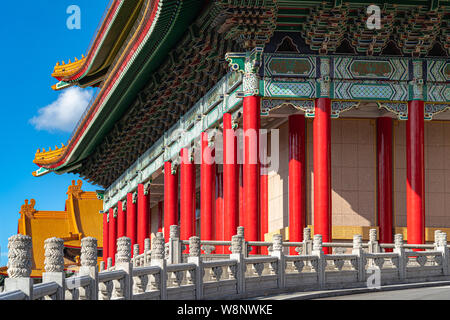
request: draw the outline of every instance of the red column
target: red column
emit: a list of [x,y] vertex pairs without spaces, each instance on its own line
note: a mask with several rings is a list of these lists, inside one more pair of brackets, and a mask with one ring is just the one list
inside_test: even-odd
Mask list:
[[[243,165],[241,164],[239,164],[239,221],[238,226],[243,226],[245,225],[244,212],[244,201],[243,174]],[[237,232],[237,229],[234,233],[234,236]]]
[[[293,115],[289,117],[289,242],[299,242],[303,241],[303,230],[305,226],[305,153],[305,119],[304,115]],[[290,247],[290,255],[296,255],[295,247]]]
[[407,240],[408,244],[423,244],[425,240],[425,187],[424,178],[425,174],[424,157],[424,101],[413,100],[408,103],[409,113],[406,128],[407,185],[406,187],[407,209]]
[[109,246],[108,244],[109,250],[109,254],[108,256],[112,258],[112,265],[115,265],[115,255],[117,251],[117,223],[116,218],[114,215],[114,210],[112,207],[109,211]]
[[[331,177],[331,120],[330,116],[331,112],[331,100],[328,98],[317,98],[315,108],[315,117],[313,123],[313,147],[314,169],[314,233],[322,235],[323,242],[330,242],[331,240]],[[324,253],[329,253],[328,248],[324,248]]]
[[196,180],[195,171],[195,165],[191,159],[189,159],[189,151],[186,147],[181,150],[180,179],[180,232],[181,240],[189,240],[190,237],[195,236],[195,178]]
[[120,201],[118,203],[118,208],[117,227],[117,236],[118,238],[125,237],[126,235],[126,216],[125,214],[126,208],[123,207],[123,203],[124,202]]
[[214,164],[214,160],[212,156],[212,151],[208,144],[208,136],[206,132],[201,133],[202,156],[201,167],[201,191],[200,195],[201,199],[201,240],[213,240],[213,195]]
[[149,190],[145,190],[145,184],[139,184],[138,187],[138,225],[137,240],[138,240],[140,255],[144,252],[145,239],[149,237]]
[[108,215],[105,211],[105,213],[103,213],[103,260],[105,264],[105,270],[107,267],[107,259],[109,255],[109,230],[108,219]]
[[164,171],[164,232],[166,242],[168,241],[170,233],[170,225],[178,225],[178,194],[177,190],[178,186],[178,177],[176,173],[172,171],[172,163],[169,161],[165,162]]
[[377,209],[378,213],[379,241],[381,243],[393,243],[393,208],[392,185],[392,178],[393,174],[392,163],[392,141],[393,137],[392,132],[392,127],[393,123],[391,118],[387,117],[381,117],[377,119]]
[[[260,231],[260,241],[265,241],[265,234],[268,233],[268,174],[261,174],[260,179],[260,206],[261,210]],[[260,247],[261,254],[268,255],[268,247]]]
[[137,243],[137,207],[136,203],[137,199],[137,195],[134,195],[134,193],[128,193],[127,196],[127,223],[126,221],[127,229],[127,237],[131,239],[132,247]]
[[[217,170],[216,174],[215,193],[216,197],[215,208],[215,240],[224,241],[224,226],[225,222],[224,209],[224,201],[223,196],[224,198],[223,181],[223,172],[218,172]],[[216,246],[215,252],[219,254],[224,254],[224,246]],[[218,168],[216,165],[216,171]]]
[[158,204],[158,232],[163,232],[163,218],[164,206],[163,201],[159,201]]
[[[224,241],[231,241],[232,236],[236,234],[239,223],[239,207],[240,201],[238,193],[239,177],[237,159],[237,139],[234,134],[234,131],[232,127],[232,115],[226,112],[223,116],[223,164],[223,190],[224,212]],[[225,253],[230,253],[229,248],[225,248]]]
[[[259,194],[260,176],[258,156],[259,142],[259,128],[260,106],[260,97],[256,96],[244,97],[243,106],[243,120],[244,142],[243,186],[245,233],[246,241],[259,241]],[[259,250],[253,250],[249,254],[257,254]]]

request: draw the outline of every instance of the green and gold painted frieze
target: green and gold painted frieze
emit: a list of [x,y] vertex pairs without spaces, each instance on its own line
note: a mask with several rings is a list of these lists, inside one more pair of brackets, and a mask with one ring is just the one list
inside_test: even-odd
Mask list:
[[445,103],[450,102],[450,61],[443,59],[392,58],[348,57],[277,54],[263,54],[263,76],[260,81],[261,95],[266,98],[305,99],[312,99],[322,97],[341,100],[370,101],[390,101],[405,102],[416,99],[424,100],[430,103]]

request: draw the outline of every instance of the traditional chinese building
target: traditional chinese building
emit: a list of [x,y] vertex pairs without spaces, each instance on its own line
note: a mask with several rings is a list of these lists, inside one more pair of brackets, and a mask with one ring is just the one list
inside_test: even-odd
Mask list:
[[[247,241],[262,240],[274,233],[282,233],[288,241],[302,241],[302,228],[308,225],[326,241],[346,240],[358,232],[366,238],[370,227],[378,227],[381,242],[392,242],[394,232],[402,232],[409,243],[425,243],[436,229],[450,231],[450,105],[450,2],[425,0],[384,2],[292,0],[238,1],[162,0],[112,1],[85,57],[73,63],[56,66],[54,76],[61,82],[54,88],[95,85],[101,88],[80,121],[66,146],[50,152],[38,151],[34,161],[40,168],[35,175],[72,172],[104,188],[103,221],[106,256],[114,259],[117,237],[127,236],[143,250],[145,238],[158,231],[164,231],[167,239],[169,225],[180,224],[182,240],[198,233],[204,239],[230,240],[239,225],[244,225]],[[368,4],[378,5],[381,11],[380,29],[368,29]],[[211,129],[225,132],[222,139],[212,135]],[[260,142],[268,136],[273,143],[266,148]],[[237,139],[233,133],[242,130],[246,139]],[[241,148],[242,164],[235,157]],[[260,129],[270,130],[267,136]]]
[[[98,239],[98,247],[100,252],[103,246],[102,220],[98,213],[102,208],[102,202],[97,196],[97,192],[86,192],[81,189],[83,181],[79,180],[76,185],[74,180],[67,192],[68,197],[65,203],[65,211],[41,211],[35,209],[36,201],[33,199],[25,201],[20,210],[20,217],[18,221],[18,234],[27,235],[32,237],[32,268],[31,277],[36,278],[41,278],[44,271],[44,241],[55,236],[64,240],[64,259],[65,269],[74,271],[78,269],[81,252],[81,239],[85,237],[94,237]],[[6,266],[0,269],[0,274],[7,275]]]

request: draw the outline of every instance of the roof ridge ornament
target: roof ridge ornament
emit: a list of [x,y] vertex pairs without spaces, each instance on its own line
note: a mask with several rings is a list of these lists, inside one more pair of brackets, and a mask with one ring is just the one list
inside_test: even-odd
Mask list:
[[26,199],[24,204],[21,207],[20,213],[22,218],[24,215],[31,219],[34,219],[34,215],[37,211],[34,207],[36,203],[35,199],[31,199],[31,200]]
[[75,198],[79,198],[81,194],[83,192],[81,188],[83,183],[82,180],[78,180],[77,183],[78,184],[75,184],[75,180],[72,180],[72,185],[68,187],[68,190],[66,194],[70,197],[71,196],[73,196]]

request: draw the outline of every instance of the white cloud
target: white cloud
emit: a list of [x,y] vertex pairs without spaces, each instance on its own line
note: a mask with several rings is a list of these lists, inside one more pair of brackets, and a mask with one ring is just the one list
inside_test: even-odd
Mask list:
[[64,90],[58,97],[56,101],[38,110],[38,115],[29,120],[37,130],[45,130],[49,131],[58,130],[66,132],[71,132],[74,128],[75,125],[88,105],[94,93],[93,90],[83,90],[77,87],[71,87]]

